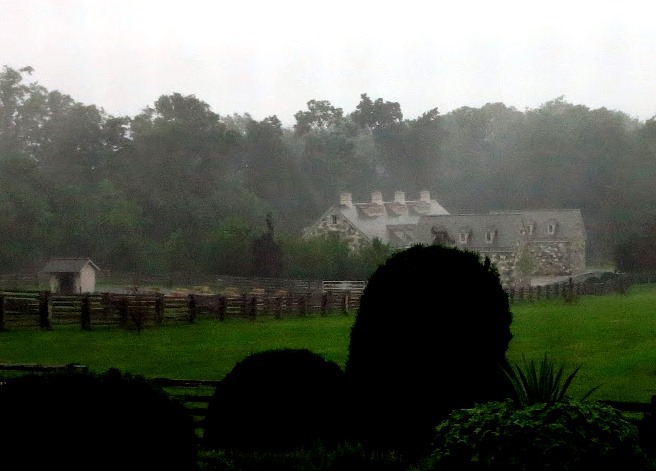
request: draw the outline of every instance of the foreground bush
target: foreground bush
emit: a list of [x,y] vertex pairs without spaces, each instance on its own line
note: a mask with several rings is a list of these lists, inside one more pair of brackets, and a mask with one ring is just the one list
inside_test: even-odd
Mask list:
[[453,471],[467,469],[475,470],[522,471],[619,469],[629,471],[653,469],[639,445],[638,431],[635,426],[626,420],[619,411],[600,403],[566,400],[552,404],[538,403],[522,408],[511,401],[488,403],[469,409],[455,411],[436,428],[433,454],[418,469],[422,471]]
[[192,419],[182,405],[174,401],[161,389],[139,376],[134,376],[112,369],[102,374],[75,371],[37,375],[28,375],[12,379],[0,386],[0,442],[2,446],[0,457],[0,470],[52,469],[79,470],[138,470],[159,469],[196,470],[196,440]]
[[279,451],[291,450],[301,446],[313,446],[319,443],[331,444],[342,438],[346,429],[343,415],[345,396],[343,372],[336,363],[327,361],[319,355],[304,349],[284,349],[266,351],[254,354],[237,363],[231,372],[218,384],[214,395],[208,407],[207,423],[203,440],[205,448],[218,450]]
[[385,447],[410,453],[421,453],[429,445],[434,427],[453,410],[492,400],[501,400],[511,396],[513,390],[502,368],[507,368],[506,354],[511,338],[510,326],[512,319],[507,296],[501,285],[497,271],[487,262],[482,262],[478,254],[440,246],[414,246],[393,256],[372,275],[363,294],[357,317],[352,328],[346,370],[347,379],[354,395],[352,414],[357,418],[359,439],[375,447]]

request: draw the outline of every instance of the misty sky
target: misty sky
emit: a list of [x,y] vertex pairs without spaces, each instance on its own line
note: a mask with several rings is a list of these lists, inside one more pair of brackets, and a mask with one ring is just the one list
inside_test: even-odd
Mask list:
[[305,109],[309,99],[328,100],[348,113],[354,110],[362,93],[400,103],[405,118],[412,119],[435,107],[443,114],[461,106],[479,107],[489,102],[502,102],[523,111],[560,96],[572,103],[618,110],[643,121],[656,115],[656,47],[655,6],[649,1],[472,1],[449,2],[406,0],[401,1],[337,0],[318,2],[287,0],[268,1],[65,0],[0,0],[0,63],[17,69],[28,65],[36,69],[32,78],[50,90],[58,90],[83,103],[99,105],[109,114],[134,116],[162,95],[174,93],[193,94],[221,115],[249,112],[257,120],[275,114],[288,126],[294,123],[293,113]]

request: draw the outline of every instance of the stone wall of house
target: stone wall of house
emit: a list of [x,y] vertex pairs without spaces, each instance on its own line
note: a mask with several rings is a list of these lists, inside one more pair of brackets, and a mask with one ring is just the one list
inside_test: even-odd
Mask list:
[[366,243],[367,239],[349,223],[343,218],[337,215],[337,220],[335,224],[332,223],[332,215],[328,215],[326,218],[322,219],[312,231],[306,233],[306,237],[336,237],[346,242],[349,247],[354,250],[360,247]]
[[548,241],[540,240],[530,244],[529,249],[535,264],[533,276],[559,276],[574,275],[581,272],[585,267],[585,246],[584,242],[580,240],[570,241]]
[[[573,241],[534,241],[527,244],[519,244],[515,252],[480,252],[482,257],[489,257],[491,262],[495,264],[499,273],[501,282],[504,286],[529,284],[531,276],[560,276],[575,275],[585,270],[585,243],[582,239]],[[529,270],[529,273],[523,273],[520,260],[525,250],[529,260],[522,262],[527,265],[523,270]]]
[[505,286],[513,284],[515,280],[517,259],[516,253],[508,252],[480,252],[482,260],[487,256],[490,260],[497,268],[502,285]]

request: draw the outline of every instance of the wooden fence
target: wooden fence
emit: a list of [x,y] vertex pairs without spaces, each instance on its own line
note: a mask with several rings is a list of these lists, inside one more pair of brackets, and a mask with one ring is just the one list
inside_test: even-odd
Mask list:
[[633,278],[627,275],[620,275],[605,281],[592,281],[574,282],[571,277],[569,281],[539,286],[511,287],[506,289],[510,304],[547,299],[562,298],[570,302],[583,295],[603,295],[613,293],[625,293],[630,286],[635,282]]
[[24,327],[40,327],[48,330],[62,325],[79,324],[84,331],[96,326],[112,325],[140,330],[151,325],[190,323],[198,319],[215,319],[221,321],[231,318],[245,318],[254,320],[261,316],[271,316],[277,318],[315,314],[325,315],[337,313],[346,314],[356,311],[359,305],[359,293],[341,292],[310,292],[302,294],[278,293],[271,294],[259,293],[228,295],[209,295],[189,294],[185,296],[175,296],[159,294],[114,294],[110,293],[71,295],[53,294],[47,291],[6,291],[0,291],[0,330]]

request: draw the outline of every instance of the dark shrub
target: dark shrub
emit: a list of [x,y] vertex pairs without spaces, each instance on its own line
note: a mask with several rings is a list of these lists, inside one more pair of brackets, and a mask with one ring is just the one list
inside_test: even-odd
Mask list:
[[656,458],[656,394],[651,399],[649,407],[637,424],[640,436],[641,446],[646,453],[653,458]]
[[364,450],[361,445],[341,444],[334,447],[327,448],[320,446],[304,449],[297,449],[284,452],[255,452],[229,453],[222,451],[201,451],[201,471],[348,471],[402,471],[406,469],[403,462],[393,455],[373,454]]
[[344,398],[343,372],[336,363],[327,361],[319,355],[304,349],[281,349],[256,353],[239,362],[219,383],[209,405],[204,440],[205,449],[276,451],[288,450],[301,446],[312,446],[318,443],[330,444],[341,438],[343,431],[342,415]]
[[357,430],[363,442],[413,452],[428,446],[434,426],[454,409],[471,406],[476,402],[503,399],[510,396],[512,390],[501,367],[507,367],[505,356],[511,337],[510,326],[512,318],[507,296],[500,283],[498,273],[488,262],[482,263],[477,254],[441,246],[418,246],[396,253],[372,275],[363,294],[359,311],[351,332],[346,377],[354,395],[353,414],[358,424]]
[[638,442],[638,433],[636,427],[625,419],[619,411],[597,402],[583,402],[566,400],[550,404],[538,403],[522,408],[509,401],[483,404],[471,409],[455,411],[436,428],[433,454],[418,468],[422,470],[457,471],[464,469],[509,471],[586,470],[612,469],[632,471],[652,469]]
[[192,419],[182,405],[171,400],[165,392],[141,377],[123,374],[113,369],[99,375],[76,371],[38,375],[29,375],[8,380],[0,389],[0,442],[2,446],[0,469],[8,469],[125,470],[167,469],[190,470],[196,469],[196,441]]

